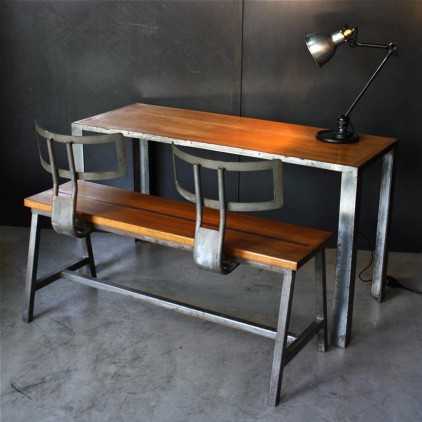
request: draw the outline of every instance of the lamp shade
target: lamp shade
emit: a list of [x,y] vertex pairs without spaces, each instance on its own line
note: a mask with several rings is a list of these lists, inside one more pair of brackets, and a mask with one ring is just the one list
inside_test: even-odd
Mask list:
[[351,38],[356,31],[356,28],[346,26],[346,27],[329,35],[317,33],[306,34],[305,39],[306,45],[315,62],[321,67],[325,64],[334,56],[337,46],[343,44]]
[[320,66],[322,66],[326,63],[332,58],[335,53],[336,49],[336,45],[332,39],[329,35],[314,33],[306,35],[305,39],[307,47],[315,62]]

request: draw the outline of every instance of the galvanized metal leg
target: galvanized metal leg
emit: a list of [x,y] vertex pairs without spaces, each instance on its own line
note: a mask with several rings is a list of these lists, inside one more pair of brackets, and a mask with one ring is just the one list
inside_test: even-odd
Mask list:
[[287,346],[288,329],[291,311],[293,292],[294,288],[295,272],[286,270],[283,275],[282,287],[276,336],[273,356],[273,360],[268,401],[269,404],[275,406],[279,403],[283,372]]
[[132,160],[133,166],[132,164],[133,170],[133,191],[136,192],[141,192],[141,163],[140,140],[135,138],[132,143]]
[[383,156],[381,183],[379,205],[375,252],[373,270],[373,278],[371,291],[371,295],[377,300],[381,302],[384,296],[385,278],[388,260],[388,253],[387,249],[389,225],[390,219],[392,190],[394,170],[394,149]]
[[341,186],[340,209],[338,234],[337,249],[336,274],[336,280],[334,296],[332,343],[338,347],[345,348],[349,344],[351,332],[352,324],[356,255],[356,250],[355,245],[358,219],[359,187],[360,181],[358,169],[342,172]]
[[326,352],[328,345],[327,318],[326,282],[326,275],[325,254],[325,250],[321,250],[315,257],[315,269],[316,291],[316,319],[318,322],[323,321],[323,327],[319,330],[318,335],[318,350],[322,352]]
[[32,213],[29,244],[27,263],[25,287],[25,300],[23,314],[23,321],[30,323],[33,319],[34,302],[36,287],[37,273],[40,237],[39,216],[37,213]]
[[90,272],[92,277],[97,277],[95,262],[93,252],[91,240],[91,236],[89,233],[83,240],[84,247],[86,256],[89,260],[89,264]]
[[[148,141],[133,138],[132,149],[133,171],[133,192],[141,192],[148,195],[150,192],[149,158]],[[138,239],[134,239],[135,243],[141,241]]]
[[145,194],[150,194],[150,174],[149,151],[149,141],[145,140],[140,140],[140,146],[141,168],[141,192]]
[[[73,149],[75,165],[75,170],[81,172],[85,171],[84,145],[80,144],[73,144]],[[82,136],[83,134],[83,130],[79,127],[73,124],[72,124],[71,128],[72,136]]]

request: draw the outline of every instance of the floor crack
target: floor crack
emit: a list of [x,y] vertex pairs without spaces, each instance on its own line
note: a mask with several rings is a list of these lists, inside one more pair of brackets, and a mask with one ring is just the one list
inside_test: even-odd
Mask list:
[[18,393],[31,400],[32,400],[31,396],[26,393],[19,387],[14,383],[12,382],[10,382],[10,385],[14,391],[15,390]]

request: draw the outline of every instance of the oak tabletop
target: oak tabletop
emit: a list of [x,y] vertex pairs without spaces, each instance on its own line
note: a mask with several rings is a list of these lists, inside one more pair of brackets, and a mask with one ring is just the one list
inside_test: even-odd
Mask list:
[[308,126],[214,113],[138,103],[124,107],[74,122],[73,125],[96,132],[120,132],[127,136],[164,142],[171,142],[199,147],[203,146],[220,151],[267,158],[279,158],[284,161],[301,163],[300,160],[317,163],[313,166],[325,168],[320,163],[358,168],[384,153],[393,147],[397,140],[392,138],[361,134],[359,143],[338,145],[320,142],[315,139],[315,134],[320,128]]

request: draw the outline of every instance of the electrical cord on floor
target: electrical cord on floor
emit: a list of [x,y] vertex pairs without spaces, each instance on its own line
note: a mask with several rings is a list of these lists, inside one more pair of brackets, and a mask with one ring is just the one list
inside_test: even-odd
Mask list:
[[368,250],[371,251],[370,259],[368,263],[358,274],[359,280],[365,283],[369,283],[372,282],[372,277],[368,278],[367,279],[363,278],[363,274],[369,270],[372,267],[374,258],[374,251],[372,247],[370,239],[364,234],[362,232],[358,232],[358,235],[361,237],[367,242]]
[[[365,283],[372,283],[372,277],[368,278],[364,278],[363,275],[366,272],[372,267],[374,259],[374,250],[372,247],[370,239],[366,235],[361,232],[358,232],[358,235],[364,239],[367,242],[368,248],[371,252],[370,258],[368,264],[358,273],[359,280]],[[422,295],[422,291],[411,288],[406,286],[401,283],[395,278],[389,275],[386,275],[386,286],[394,289],[399,288],[406,290],[410,292]]]

